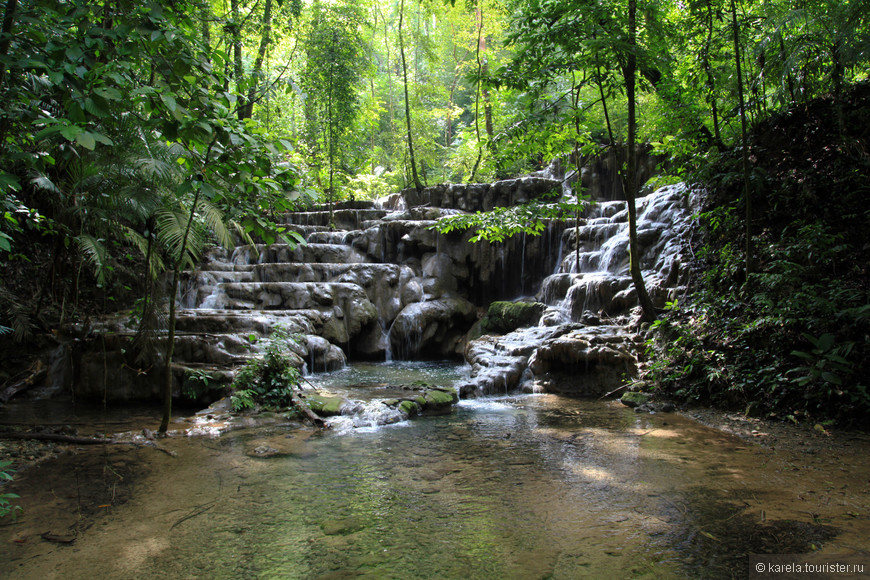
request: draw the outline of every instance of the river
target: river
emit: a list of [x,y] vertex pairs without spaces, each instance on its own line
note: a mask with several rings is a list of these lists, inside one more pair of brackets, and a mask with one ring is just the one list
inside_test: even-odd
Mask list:
[[[24,511],[18,522],[3,525],[2,575],[11,578],[354,578],[403,579],[741,578],[747,576],[750,552],[789,553],[821,549],[821,555],[867,550],[870,469],[861,458],[868,447],[865,439],[846,447],[848,454],[837,457],[776,450],[715,430],[678,414],[638,414],[616,402],[580,400],[546,394],[461,401],[452,414],[417,418],[397,424],[316,434],[279,421],[231,430],[217,437],[172,437],[159,443],[175,457],[148,447],[108,446],[67,452],[22,472],[15,483]],[[360,376],[386,376],[401,363],[320,377],[337,389],[344,383],[360,384]],[[54,534],[79,533],[69,545],[39,538],[48,529]],[[435,379],[455,380],[462,370],[442,364]],[[419,364],[393,382],[415,374],[433,381],[432,371]]]

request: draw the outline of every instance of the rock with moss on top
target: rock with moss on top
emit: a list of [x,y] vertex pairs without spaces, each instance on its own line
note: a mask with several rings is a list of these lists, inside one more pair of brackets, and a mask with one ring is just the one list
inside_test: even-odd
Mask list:
[[521,327],[537,325],[541,316],[546,309],[546,305],[538,302],[515,302],[497,301],[491,303],[487,313],[481,323],[481,329],[483,333],[507,333]]

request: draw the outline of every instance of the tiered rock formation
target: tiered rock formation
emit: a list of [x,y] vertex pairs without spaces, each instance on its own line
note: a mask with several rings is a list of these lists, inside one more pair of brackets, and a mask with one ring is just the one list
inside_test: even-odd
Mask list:
[[[176,390],[179,394],[192,375],[208,375],[211,386],[229,383],[236,368],[259,350],[259,342],[280,325],[300,338],[293,348],[299,366],[310,372],[334,370],[350,360],[436,359],[465,357],[472,365],[472,379],[460,389],[462,397],[498,394],[518,390],[545,390],[586,395],[601,394],[635,371],[638,338],[624,328],[636,300],[628,272],[626,206],[624,201],[596,202],[578,223],[551,223],[542,237],[518,236],[502,244],[468,243],[471,233],[439,234],[431,227],[440,216],[461,211],[474,212],[527,201],[548,191],[559,190],[565,180],[537,176],[486,184],[446,185],[391,196],[377,204],[359,202],[289,214],[286,223],[308,241],[305,245],[240,245],[231,251],[211,249],[198,270],[189,273],[181,295],[175,361]],[[98,328],[98,338],[81,339],[73,351],[73,388],[80,397],[143,398],[158,395],[160,356],[145,370],[130,360],[132,330],[116,322]],[[651,294],[659,306],[674,298],[686,281],[680,242],[688,223],[688,195],[677,185],[639,199],[638,233],[643,250],[642,268]],[[542,303],[543,314],[528,327],[468,341],[476,332],[469,332],[493,301],[520,298]]]

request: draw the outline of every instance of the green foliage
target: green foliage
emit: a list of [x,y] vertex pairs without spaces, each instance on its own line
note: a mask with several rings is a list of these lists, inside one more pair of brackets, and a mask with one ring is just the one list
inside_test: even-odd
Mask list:
[[325,164],[328,183],[327,192],[329,202],[335,199],[335,174],[344,156],[347,142],[352,140],[349,130],[353,125],[359,110],[358,88],[367,64],[365,58],[365,48],[361,34],[364,19],[361,7],[356,3],[345,2],[338,4],[316,2],[312,6],[312,14],[303,38],[306,60],[301,79],[302,85],[307,94],[305,109],[307,127],[305,137],[309,149],[321,164]]
[[[765,193],[754,229],[759,232],[756,257],[757,271],[746,280],[744,268],[742,208],[734,199],[741,183],[729,152],[707,171],[711,188],[707,207],[699,216],[703,245],[696,253],[702,275],[694,292],[680,308],[671,308],[656,328],[658,332],[649,346],[649,376],[665,393],[682,399],[759,412],[778,417],[863,425],[870,406],[864,369],[870,362],[870,291],[867,284],[866,227],[866,183],[856,175],[868,169],[867,159],[845,147],[836,152],[841,137],[836,122],[835,102],[816,102],[803,114],[778,117],[759,129],[753,146],[759,151],[756,172]],[[849,113],[860,116],[870,102],[870,90],[856,86],[843,97],[863,103]]]
[[[20,497],[16,494],[10,493],[0,494],[0,520],[10,514],[14,520],[21,510],[20,506],[14,505],[9,501]],[[0,461],[0,485],[14,480],[12,474],[14,470],[9,468],[11,461]]]
[[[837,345],[835,335],[827,333],[817,338],[804,332],[802,336],[813,346],[809,352],[794,350],[791,354],[805,360],[805,365],[792,369],[795,374],[800,375],[791,380],[798,386],[805,387],[813,383],[823,382],[825,390],[832,391],[838,395],[843,395],[844,377],[850,377],[855,371],[854,364],[847,360],[855,345],[852,341]],[[867,393],[863,389],[859,394],[867,398]]]
[[518,233],[525,233],[531,235],[540,235],[546,228],[546,220],[572,219],[579,212],[583,210],[587,202],[582,196],[579,202],[538,200],[509,207],[497,207],[490,211],[471,214],[459,214],[443,217],[430,227],[442,233],[472,229],[476,230],[469,241],[474,242],[482,240],[492,243],[501,242]]
[[232,404],[235,411],[239,411],[259,405],[274,409],[290,406],[293,389],[297,388],[301,380],[301,375],[293,357],[287,354],[291,342],[295,342],[294,337],[281,327],[275,329],[267,341],[263,356],[251,359],[238,371],[233,386]]
[[182,394],[186,397],[192,400],[197,400],[205,394],[212,390],[221,388],[219,384],[215,382],[214,378],[211,373],[203,369],[188,369],[185,373],[182,388]]

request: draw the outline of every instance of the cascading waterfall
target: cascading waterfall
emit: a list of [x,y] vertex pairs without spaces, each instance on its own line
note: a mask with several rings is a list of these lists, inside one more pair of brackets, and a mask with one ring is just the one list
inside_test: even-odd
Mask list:
[[[504,389],[545,390],[591,396],[600,395],[621,383],[623,376],[635,373],[638,337],[629,330],[630,312],[638,303],[629,271],[627,210],[625,201],[609,201],[593,204],[577,231],[567,227],[559,251],[560,262],[555,273],[544,279],[537,299],[550,307],[541,317],[540,327],[522,328],[501,337],[485,337],[468,345],[467,355],[473,369],[471,380],[461,387],[461,396],[470,397],[502,393]],[[637,200],[639,244],[643,251],[641,267],[647,288],[656,305],[661,307],[685,289],[684,238],[690,224],[689,193],[683,184],[663,188]],[[579,272],[576,266],[575,252],[579,252]]]
[[[441,234],[430,229],[436,218],[456,213],[455,206],[474,212],[497,203],[512,203],[533,197],[532,193],[518,193],[522,187],[552,188],[558,181],[534,182],[526,178],[507,182],[436,188],[417,207],[398,196],[371,206],[333,207],[334,230],[326,207],[287,215],[287,226],[306,238],[307,244],[293,248],[283,244],[239,246],[229,254],[221,249],[209,253],[200,271],[193,273],[180,317],[181,330],[211,342],[207,348],[211,362],[238,361],[239,355],[226,349],[226,344],[248,344],[250,335],[267,336],[277,324],[308,338],[295,347],[310,372],[339,370],[349,358],[376,360],[453,357],[465,350],[474,374],[462,390],[464,396],[509,392],[518,388],[548,390],[541,378],[572,363],[580,375],[619,361],[622,373],[631,373],[630,334],[623,328],[636,301],[628,270],[625,201],[596,202],[578,223],[550,222],[543,236],[527,236],[493,247],[467,242],[471,234]],[[661,306],[679,291],[682,263],[678,238],[689,217],[687,194],[682,186],[672,186],[638,199],[638,236],[645,253],[641,266],[652,297]],[[539,326],[520,330],[503,337],[489,337],[464,345],[467,331],[490,301],[524,296],[529,290],[538,291],[536,299],[547,306]],[[582,362],[572,362],[581,352]]]

